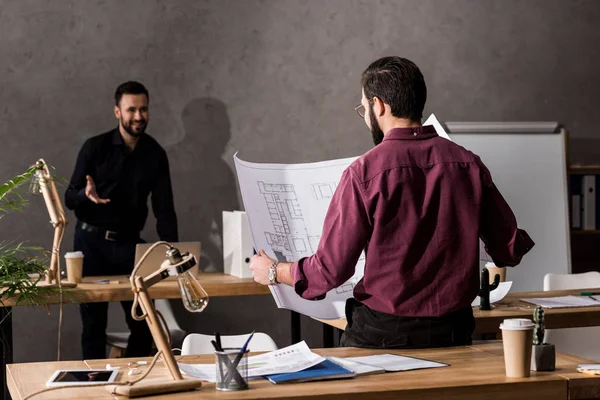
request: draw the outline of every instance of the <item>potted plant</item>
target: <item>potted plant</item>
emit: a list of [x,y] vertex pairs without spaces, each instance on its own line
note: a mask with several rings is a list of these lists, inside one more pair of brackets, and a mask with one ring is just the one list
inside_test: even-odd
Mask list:
[[[6,308],[6,300],[11,297],[13,305],[22,305],[43,306],[47,305],[46,298],[49,294],[60,291],[57,287],[38,285],[47,271],[48,259],[49,252],[41,247],[29,246],[19,242],[4,241],[0,243],[0,305],[3,309],[0,325],[10,315],[12,308]],[[38,163],[0,186],[0,220],[4,218],[8,213],[16,211],[23,211],[28,203],[27,197],[28,191],[23,188],[35,182],[36,173],[41,167]]]
[[555,368],[555,346],[552,344],[544,343],[545,330],[544,321],[544,309],[540,306],[536,306],[534,313],[534,321],[535,325],[534,330],[533,344],[531,365],[531,369],[535,371],[553,371]]

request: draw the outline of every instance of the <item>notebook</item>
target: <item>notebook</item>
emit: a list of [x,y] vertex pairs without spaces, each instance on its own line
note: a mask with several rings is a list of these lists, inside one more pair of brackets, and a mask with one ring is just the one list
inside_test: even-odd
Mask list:
[[354,372],[330,360],[327,359],[316,365],[301,371],[290,373],[274,374],[265,376],[269,381],[276,384],[283,383],[293,383],[332,379],[351,378],[357,375]]
[[[137,273],[140,276],[145,277],[157,270],[166,258],[166,254],[167,248],[163,246],[157,246],[144,261]],[[196,256],[197,261],[200,258],[201,244],[200,242],[175,242],[170,244],[182,253],[188,252]],[[134,266],[136,265],[143,255],[154,243],[142,243],[136,245],[135,260]],[[198,263],[190,270],[193,276],[197,276],[198,272]],[[165,279],[174,279],[174,276],[170,276]]]

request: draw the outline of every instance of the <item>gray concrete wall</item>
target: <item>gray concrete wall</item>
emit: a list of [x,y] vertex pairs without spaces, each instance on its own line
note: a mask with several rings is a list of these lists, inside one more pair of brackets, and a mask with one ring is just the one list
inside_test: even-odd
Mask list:
[[[151,92],[151,119],[148,131],[162,143],[170,157],[181,240],[203,240],[203,265],[220,268],[220,210],[240,208],[231,155],[239,150],[243,158],[256,161],[299,162],[358,155],[371,147],[370,133],[352,110],[360,99],[359,73],[375,58],[396,53],[415,61],[422,69],[430,90],[426,113],[434,111],[441,120],[558,120],[566,125],[577,143],[573,159],[597,161],[600,157],[589,143],[597,143],[600,114],[596,111],[600,97],[599,2],[567,0],[442,0],[362,1],[342,0],[198,1],[130,0],[82,1],[0,0],[0,181],[4,181],[42,156],[56,167],[57,174],[70,177],[78,150],[86,138],[115,127],[111,96],[117,84],[130,79],[143,81]],[[213,299],[205,313],[193,315],[177,310],[182,326],[190,331],[240,333],[259,328],[270,333],[281,346],[290,343],[288,312],[277,310],[269,296],[250,298]],[[57,309],[53,306],[49,317],[44,309],[16,309],[14,318],[15,361],[49,360],[55,358]],[[42,201],[37,197],[26,213],[0,220],[0,239],[27,240],[50,247],[52,233]],[[63,355],[67,358],[80,358],[78,308],[67,306],[63,331]],[[304,319],[305,336],[311,346],[320,346],[319,325]],[[113,329],[123,328],[122,311],[117,307],[110,321]],[[151,219],[144,234],[148,241],[156,238]],[[62,248],[71,248],[72,224]]]

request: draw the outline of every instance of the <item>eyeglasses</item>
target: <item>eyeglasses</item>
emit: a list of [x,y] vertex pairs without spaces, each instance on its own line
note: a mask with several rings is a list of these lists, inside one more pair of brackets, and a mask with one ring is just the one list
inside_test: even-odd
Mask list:
[[354,109],[358,115],[361,119],[364,119],[365,113],[365,109],[363,105],[362,104],[358,104]]

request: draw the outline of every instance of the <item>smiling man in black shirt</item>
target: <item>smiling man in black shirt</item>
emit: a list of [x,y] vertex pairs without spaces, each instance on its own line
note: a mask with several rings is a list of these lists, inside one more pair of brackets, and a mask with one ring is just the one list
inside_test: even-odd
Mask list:
[[[65,195],[65,202],[68,208],[75,211],[77,222],[75,233],[74,250],[84,252],[83,276],[90,276],[130,274],[133,268],[136,244],[141,242],[140,233],[145,224],[148,212],[147,202],[149,195],[157,223],[157,231],[161,240],[172,242],[178,241],[177,222],[174,206],[167,154],[157,141],[145,133],[149,114],[148,108],[149,98],[148,92],[142,84],[130,81],[122,84],[116,89],[114,113],[119,122],[118,128],[86,140],[80,152],[70,183]],[[82,345],[84,359],[106,358],[106,332],[108,303],[90,303],[79,305],[83,324]],[[131,316],[132,301],[123,301],[122,304],[131,333],[124,357],[136,357],[150,355],[152,338],[145,321],[134,321]]]

